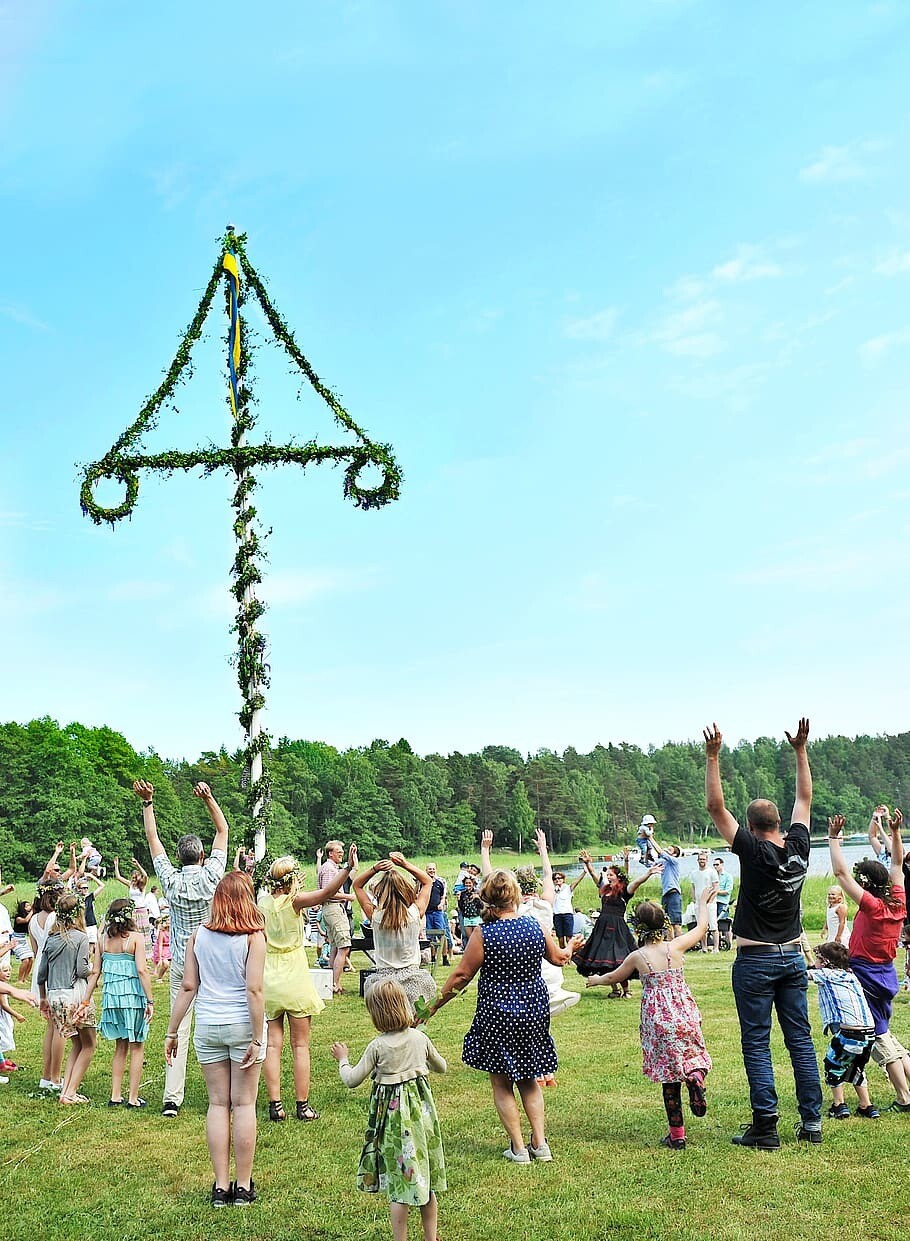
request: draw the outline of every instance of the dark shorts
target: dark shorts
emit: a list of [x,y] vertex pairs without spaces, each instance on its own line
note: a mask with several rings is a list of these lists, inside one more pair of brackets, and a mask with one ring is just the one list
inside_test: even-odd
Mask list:
[[824,1059],[824,1073],[826,1083],[831,1086],[850,1084],[855,1086],[863,1083],[865,1067],[869,1060],[875,1038],[873,1030],[856,1030],[840,1029],[832,1034],[831,1041]]
[[564,914],[554,914],[554,930],[557,937],[562,937],[567,939],[572,937],[574,926],[574,913],[566,913]]
[[679,926],[682,924],[682,902],[681,893],[677,890],[670,890],[662,895],[662,905],[672,925]]

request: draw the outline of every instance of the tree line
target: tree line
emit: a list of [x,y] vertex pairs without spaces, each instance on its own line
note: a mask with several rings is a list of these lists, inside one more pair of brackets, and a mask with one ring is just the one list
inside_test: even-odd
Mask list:
[[[309,857],[326,838],[357,839],[364,858],[397,849],[420,855],[476,852],[480,831],[493,830],[498,847],[521,848],[538,825],[545,831],[554,854],[630,842],[643,813],[656,815],[659,836],[685,841],[714,835],[704,807],[704,754],[700,742],[671,743],[645,750],[628,743],[598,745],[591,752],[541,750],[527,757],[509,746],[489,745],[478,753],[418,756],[405,739],[341,751],[323,742],[281,738],[270,754],[274,806],[269,851]],[[145,777],[156,785],[156,811],[164,844],[206,823],[191,788],[199,779],[210,783],[232,826],[232,845],[252,837],[244,808],[242,751],[203,752],[195,762],[163,758],[153,751],[138,754],[120,732],[73,723],[63,727],[48,718],[0,725],[0,864],[10,880],[35,876],[57,842],[89,837],[107,857],[144,856],[145,842],[131,782]],[[864,830],[874,804],[910,805],[910,732],[893,736],[827,737],[809,744],[814,780],[813,829],[820,830],[829,814],[845,813],[851,830]],[[725,748],[720,759],[728,806],[741,821],[748,801],[758,796],[774,799],[787,813],[794,794],[794,763],[788,743],[764,737]]]

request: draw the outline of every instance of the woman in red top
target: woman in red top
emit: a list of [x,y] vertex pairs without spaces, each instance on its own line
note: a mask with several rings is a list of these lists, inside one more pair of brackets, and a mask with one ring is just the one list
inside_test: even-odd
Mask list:
[[902,868],[904,849],[900,833],[902,814],[896,808],[893,821],[889,820],[892,850],[890,871],[877,861],[867,859],[857,864],[851,874],[841,848],[840,837],[846,820],[841,814],[830,819],[828,835],[833,871],[844,892],[858,903],[849,945],[850,967],[859,980],[875,1021],[875,1042],[871,1057],[886,1070],[897,1095],[892,1110],[910,1111],[910,1055],[889,1030],[893,999],[900,987],[894,962],[907,910]]

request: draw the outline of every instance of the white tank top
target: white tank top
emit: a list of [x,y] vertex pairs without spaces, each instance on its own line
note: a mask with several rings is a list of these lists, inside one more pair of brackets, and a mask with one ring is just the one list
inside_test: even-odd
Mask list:
[[249,938],[246,933],[234,935],[212,931],[201,925],[196,933],[195,952],[199,973],[199,986],[196,998],[196,1021],[201,1024],[236,1024],[249,1023],[250,1017],[246,986],[246,972]]

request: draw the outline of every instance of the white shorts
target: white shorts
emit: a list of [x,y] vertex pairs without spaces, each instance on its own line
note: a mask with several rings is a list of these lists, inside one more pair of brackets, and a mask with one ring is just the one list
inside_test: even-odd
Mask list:
[[89,944],[94,945],[98,945],[98,929],[97,925],[92,925],[85,928]]
[[13,955],[17,961],[22,962],[34,959],[34,953],[27,935],[16,935],[12,936],[11,949]]
[[[194,1046],[199,1064],[210,1064],[229,1060],[236,1064],[242,1062],[253,1037],[250,1022],[231,1024],[200,1024],[197,1020],[193,1037]],[[256,1059],[259,1063],[265,1059],[267,1038],[265,1024],[260,1034],[261,1045]]]

